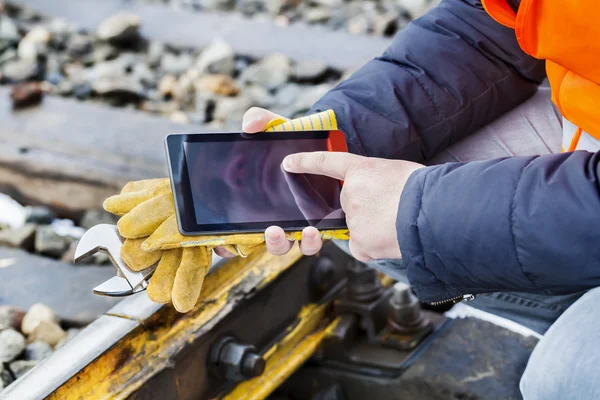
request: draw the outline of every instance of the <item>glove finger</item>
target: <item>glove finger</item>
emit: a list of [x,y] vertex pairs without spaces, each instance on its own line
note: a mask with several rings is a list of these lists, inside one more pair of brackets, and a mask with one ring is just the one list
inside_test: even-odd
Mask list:
[[170,182],[168,178],[157,178],[155,179],[149,179],[137,181],[132,181],[127,183],[122,189],[120,193],[122,194],[125,193],[136,192],[150,190],[156,187],[161,187],[165,186],[170,187]]
[[306,130],[338,130],[335,113],[331,110],[327,110],[322,112],[291,120],[276,120],[269,122],[265,131],[268,132],[299,131]]
[[145,238],[140,239],[126,239],[121,248],[120,255],[127,266],[134,271],[140,271],[153,265],[161,259],[161,252],[157,251],[147,252],[142,250],[141,245]]
[[196,304],[200,295],[205,275],[207,273],[212,261],[212,248],[208,247],[195,247],[191,248],[184,248],[180,265],[175,276],[172,293],[172,301],[176,310],[182,313],[190,311]]
[[145,202],[139,205],[119,219],[117,225],[119,232],[124,238],[137,238],[150,236],[164,221],[175,213],[175,211],[172,197],[170,193],[164,193]]
[[171,294],[177,270],[181,262],[182,254],[182,249],[176,249],[162,252],[162,256],[158,265],[151,279],[147,289],[148,296],[152,301],[165,304],[171,302]]
[[169,185],[160,185],[158,186],[154,186],[145,190],[121,193],[107,198],[103,203],[103,208],[108,212],[118,215],[124,215],[142,203],[159,195],[172,192]]

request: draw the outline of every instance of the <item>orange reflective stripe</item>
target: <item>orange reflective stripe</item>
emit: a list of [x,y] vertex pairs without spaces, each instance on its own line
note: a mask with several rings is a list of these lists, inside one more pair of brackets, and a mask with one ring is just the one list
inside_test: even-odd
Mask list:
[[517,15],[508,4],[505,0],[482,0],[483,7],[486,11],[494,20],[503,25],[509,28],[515,29]]
[[569,147],[567,151],[570,152],[575,151],[581,137],[582,132],[582,128],[578,127],[576,131],[571,140]]

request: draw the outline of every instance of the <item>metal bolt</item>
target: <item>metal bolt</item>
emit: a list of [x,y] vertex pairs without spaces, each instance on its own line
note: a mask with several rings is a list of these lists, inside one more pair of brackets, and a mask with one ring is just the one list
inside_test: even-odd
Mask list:
[[378,298],[383,292],[383,288],[375,270],[363,263],[357,260],[354,260],[347,265],[348,291],[351,298],[360,302],[370,302]]
[[402,333],[413,333],[425,328],[431,324],[429,320],[422,315],[419,301],[416,296],[412,293],[410,286],[402,282],[398,282],[393,287],[393,293],[389,300],[390,312],[388,320],[388,325],[395,331]]
[[266,364],[264,359],[256,350],[254,346],[238,343],[231,337],[226,337],[215,344],[212,349],[210,359],[212,371],[220,378],[232,381],[241,381],[253,378],[262,374],[264,371]]
[[315,260],[313,269],[312,280],[316,288],[320,292],[325,292],[331,288],[335,282],[336,272],[336,265],[330,258],[326,257],[321,257]]

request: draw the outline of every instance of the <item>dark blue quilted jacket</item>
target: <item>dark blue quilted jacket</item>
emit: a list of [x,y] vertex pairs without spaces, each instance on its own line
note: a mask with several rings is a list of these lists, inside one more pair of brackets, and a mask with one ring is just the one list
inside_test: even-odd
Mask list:
[[[600,153],[579,152],[533,157],[519,157],[467,163],[454,163],[424,168],[411,176],[400,200],[397,223],[398,239],[411,284],[422,301],[434,302],[470,294],[499,291],[521,291],[551,294],[567,293],[600,286]],[[529,98],[545,77],[543,62],[526,55],[518,46],[514,32],[493,21],[476,0],[445,0],[440,5],[412,23],[398,35],[383,55],[371,61],[315,104],[311,112],[334,109],[341,130],[346,134],[350,151],[364,155],[420,161],[426,160]]]

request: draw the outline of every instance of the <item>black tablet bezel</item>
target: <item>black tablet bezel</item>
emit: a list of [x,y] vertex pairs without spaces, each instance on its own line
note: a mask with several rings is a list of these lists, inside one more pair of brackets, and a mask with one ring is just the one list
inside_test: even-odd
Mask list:
[[317,220],[273,221],[269,221],[246,223],[204,224],[197,223],[184,148],[184,143],[237,141],[246,140],[261,140],[320,139],[325,139],[329,137],[330,131],[298,131],[296,132],[265,132],[254,135],[236,132],[183,134],[169,134],[165,140],[165,144],[171,183],[179,230],[182,235],[190,235],[227,234],[238,233],[252,233],[263,232],[268,226],[277,225],[287,231],[298,231],[307,226],[315,226],[318,230],[347,229],[345,218]]

